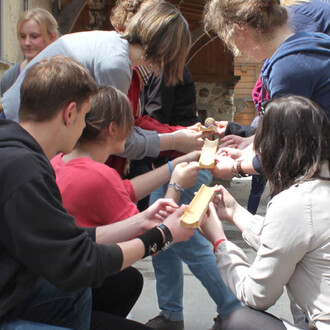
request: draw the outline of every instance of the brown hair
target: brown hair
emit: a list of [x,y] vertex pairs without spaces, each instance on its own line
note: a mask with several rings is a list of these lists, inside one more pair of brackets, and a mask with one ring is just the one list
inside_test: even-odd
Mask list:
[[22,27],[25,22],[33,19],[35,21],[39,24],[41,30],[42,36],[48,42],[51,35],[57,36],[55,37],[58,38],[59,34],[57,21],[56,20],[52,15],[50,12],[41,8],[33,8],[35,9],[28,10],[24,12],[18,21],[17,26],[17,34],[18,38],[19,38]]
[[21,122],[30,120],[38,122],[42,122],[53,119],[62,108],[71,102],[76,102],[78,110],[82,104],[88,100],[90,96],[96,92],[97,86],[87,69],[81,64],[75,60],[62,55],[58,55],[41,61],[27,70],[26,75],[20,89],[21,95],[19,114]]
[[110,21],[116,31],[121,32],[125,32],[127,22],[143,7],[152,4],[159,2],[161,0],[117,0],[115,5],[112,9],[110,17]]
[[288,188],[292,185],[308,180],[319,173],[322,162],[328,162],[330,165],[330,123],[325,113],[316,103],[302,96],[287,96],[281,98],[275,99],[266,104],[264,116],[260,118],[254,141],[256,153],[261,157],[262,168],[264,173],[269,180],[272,194],[276,194]]
[[122,37],[132,44],[136,44],[141,45],[144,49],[144,58],[152,64],[154,70],[159,72],[163,64],[165,65],[164,74],[166,85],[175,85],[179,80],[183,81],[183,70],[190,47],[191,40],[189,28],[188,24],[178,9],[171,4],[161,0],[159,3],[149,5],[143,8],[134,16],[129,21],[125,32]]
[[252,27],[263,37],[270,38],[274,29],[275,28],[285,25],[288,19],[288,15],[286,9],[279,4],[279,0],[210,0],[205,7],[204,12],[204,22],[206,31],[210,30],[214,30],[224,42],[229,49],[236,55],[239,53],[234,43],[235,29],[235,24],[240,26],[247,24]]
[[77,145],[81,145],[85,142],[90,141],[97,140],[103,131],[107,130],[111,122],[113,122],[123,131],[123,137],[127,137],[131,133],[134,124],[134,120],[129,100],[125,94],[116,88],[109,86],[102,86],[104,87],[99,87],[98,92],[92,99],[90,105],[90,110],[86,116],[86,125],[81,136],[78,141]]

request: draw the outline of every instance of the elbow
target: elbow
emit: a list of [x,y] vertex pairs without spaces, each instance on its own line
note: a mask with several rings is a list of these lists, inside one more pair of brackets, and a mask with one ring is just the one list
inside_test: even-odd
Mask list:
[[262,311],[266,310],[270,307],[276,302],[272,300],[269,300],[266,296],[262,295],[251,295],[249,296],[242,297],[242,300],[247,306],[257,310]]

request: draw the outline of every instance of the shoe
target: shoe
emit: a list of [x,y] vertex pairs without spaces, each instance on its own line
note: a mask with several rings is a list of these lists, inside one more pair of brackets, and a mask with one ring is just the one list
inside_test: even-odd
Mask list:
[[214,323],[211,329],[209,330],[221,330],[222,328],[222,320],[220,316],[221,315],[216,315],[218,316],[214,318]]
[[162,315],[159,315],[149,320],[146,324],[146,326],[147,326],[154,329],[163,330],[180,330],[184,329],[184,322],[183,320],[179,321],[172,321],[166,318]]

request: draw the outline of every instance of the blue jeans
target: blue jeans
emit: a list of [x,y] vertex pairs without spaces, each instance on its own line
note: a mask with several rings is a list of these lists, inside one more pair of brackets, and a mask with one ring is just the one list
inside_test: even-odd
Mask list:
[[[211,249],[207,240],[195,229],[195,233],[189,241],[175,244],[169,249],[158,254],[152,258],[156,279],[156,287],[159,307],[162,315],[173,321],[183,320],[183,306],[182,302],[183,296],[183,273],[182,260],[186,263],[191,271],[202,283],[217,306],[217,311],[221,316],[225,316],[235,309],[241,306],[241,304],[229,289],[225,285],[220,276],[215,257]],[[180,199],[179,204],[189,204],[195,193],[203,183],[209,186],[212,176],[209,171],[201,170],[195,185],[191,188],[186,190]],[[167,188],[167,183],[153,192],[150,197],[150,204],[154,202],[165,195]]]
[[46,329],[54,330],[59,329],[64,329],[87,330],[90,328],[90,321],[92,305],[92,300],[91,289],[83,289],[78,291],[67,293],[59,290],[46,280],[44,278],[38,285],[33,293],[20,305],[16,307],[10,313],[0,320],[0,330],[23,330]]

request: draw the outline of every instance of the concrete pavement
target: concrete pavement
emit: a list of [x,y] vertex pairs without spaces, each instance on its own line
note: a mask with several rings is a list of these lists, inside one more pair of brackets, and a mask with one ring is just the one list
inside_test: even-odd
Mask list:
[[[213,324],[213,319],[216,315],[216,308],[215,304],[208,294],[206,290],[190,271],[188,267],[184,264],[184,299],[183,297],[185,330],[205,330],[211,328]],[[144,287],[141,295],[131,312],[130,318],[139,322],[144,323],[154,316],[158,315],[159,311],[155,286],[156,284],[154,273],[150,257],[139,261],[134,266],[141,271],[144,276]],[[228,189],[229,191],[241,205],[246,206],[250,190],[251,178],[233,179]],[[225,223],[225,230],[228,238],[243,249],[247,255],[250,261],[254,261],[255,253],[242,239],[239,230],[231,224]],[[276,304],[267,311],[279,317],[291,321],[292,319],[290,311],[288,298],[285,291]],[[267,187],[263,196],[257,213],[264,216],[268,199],[268,191]]]

